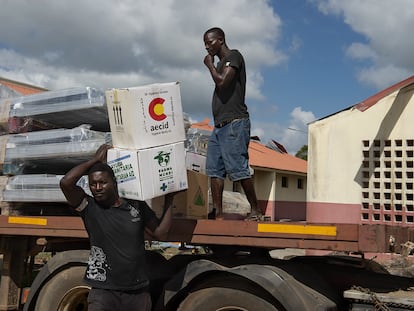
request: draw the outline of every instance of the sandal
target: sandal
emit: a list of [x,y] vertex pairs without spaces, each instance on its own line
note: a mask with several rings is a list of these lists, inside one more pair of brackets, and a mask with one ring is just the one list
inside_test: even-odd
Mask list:
[[265,216],[260,213],[250,213],[245,219],[245,221],[263,221],[265,217]]
[[208,219],[212,220],[216,219],[216,210],[214,207],[210,213],[208,213],[207,218]]

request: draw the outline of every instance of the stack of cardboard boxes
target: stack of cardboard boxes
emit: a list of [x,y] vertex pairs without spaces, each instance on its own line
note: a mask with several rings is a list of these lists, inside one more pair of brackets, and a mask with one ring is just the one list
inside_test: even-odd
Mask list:
[[[114,147],[108,151],[107,159],[109,164],[113,169],[117,178],[119,194],[123,197],[138,200],[145,200],[155,207],[160,205],[162,198],[165,194],[190,188],[176,196],[175,201],[174,217],[193,218],[203,218],[208,208],[208,180],[205,175],[197,174],[186,169],[186,156],[185,143],[186,137],[180,92],[180,86],[179,82],[173,82],[129,88],[107,90],[105,93],[112,136],[112,143]],[[197,213],[191,212],[194,207],[193,201],[196,205]]]
[[105,92],[113,144],[114,148],[108,151],[108,163],[113,169],[117,178],[120,195],[127,198],[138,200],[146,200],[172,192],[187,189],[187,179],[185,165],[185,152],[184,147],[185,135],[179,83],[166,83],[123,89],[110,89]]

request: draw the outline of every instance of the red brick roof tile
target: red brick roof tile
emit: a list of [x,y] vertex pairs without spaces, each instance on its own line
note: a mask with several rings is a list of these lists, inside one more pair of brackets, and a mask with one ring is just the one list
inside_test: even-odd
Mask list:
[[0,84],[1,84],[17,92],[23,96],[41,92],[47,91],[47,89],[35,86],[20,82],[7,79],[3,78],[0,77]]

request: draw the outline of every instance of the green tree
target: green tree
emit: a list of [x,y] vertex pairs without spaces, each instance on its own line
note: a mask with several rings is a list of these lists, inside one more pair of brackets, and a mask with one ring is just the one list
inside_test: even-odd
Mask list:
[[295,155],[295,156],[302,159],[307,160],[308,156],[308,145],[303,145],[299,151],[298,150],[296,154]]

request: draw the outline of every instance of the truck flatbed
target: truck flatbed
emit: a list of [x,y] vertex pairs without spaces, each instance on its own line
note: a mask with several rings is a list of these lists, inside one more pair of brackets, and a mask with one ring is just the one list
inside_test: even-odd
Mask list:
[[[399,252],[403,243],[414,240],[414,228],[380,225],[342,224],[314,224],[298,222],[262,222],[235,220],[174,219],[168,240],[176,242],[183,242],[188,244],[219,245],[231,245],[261,247],[272,249],[283,248],[316,249],[321,250],[355,252],[387,252],[392,251]],[[0,216],[0,234],[9,236],[18,235],[45,237],[57,237],[88,238],[81,219],[75,216],[35,216],[31,217],[25,216]]]

